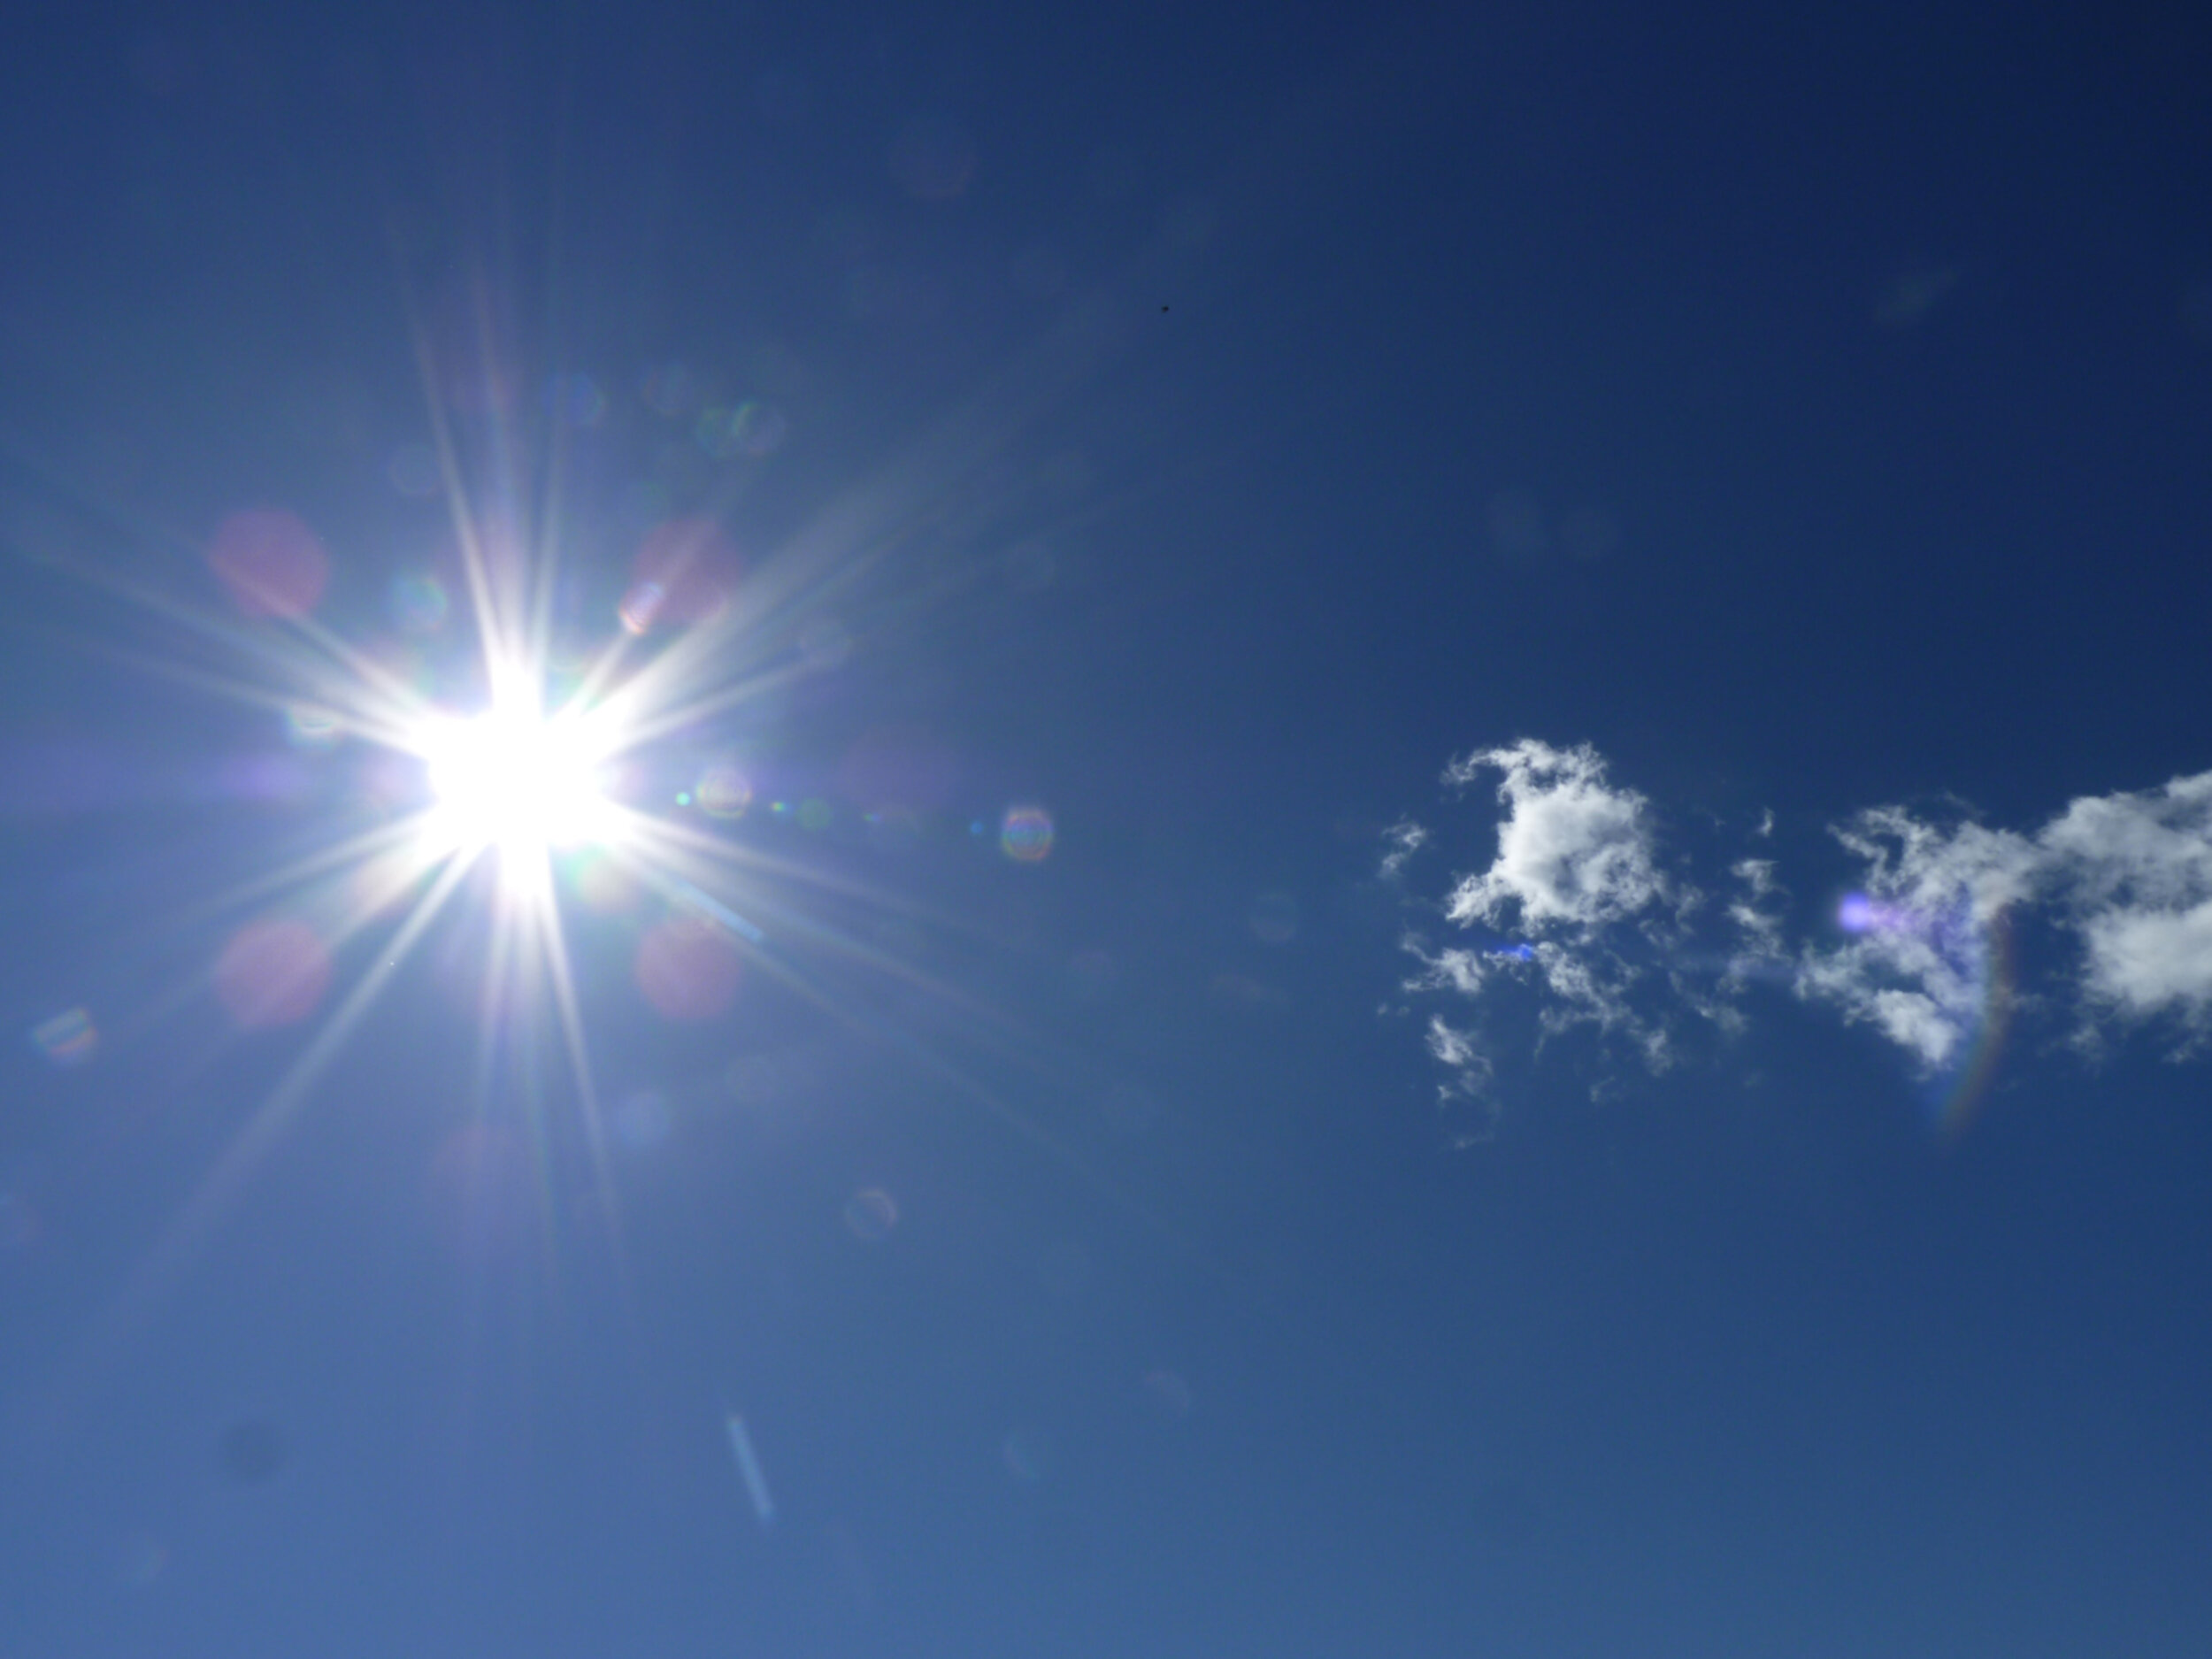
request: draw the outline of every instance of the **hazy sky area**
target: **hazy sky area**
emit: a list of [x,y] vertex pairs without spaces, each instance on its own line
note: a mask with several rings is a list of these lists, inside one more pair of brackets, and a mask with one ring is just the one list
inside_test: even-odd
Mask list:
[[0,19],[0,1645],[7,1659],[2201,1659],[2212,1627],[2212,12],[2195,5],[830,6],[29,4]]

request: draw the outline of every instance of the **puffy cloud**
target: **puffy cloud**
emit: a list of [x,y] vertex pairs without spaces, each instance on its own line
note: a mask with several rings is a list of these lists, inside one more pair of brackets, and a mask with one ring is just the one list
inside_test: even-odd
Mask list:
[[2091,1001],[2129,1020],[2170,1013],[2200,1039],[2212,1030],[2212,772],[2170,781],[2162,790],[2078,798],[2043,832],[2039,843],[2085,945],[2084,987]]
[[2212,900],[2176,914],[2133,908],[2089,918],[2084,925],[2089,952],[2089,984],[2094,993],[2124,1012],[2139,1018],[2170,1010],[2194,1024],[2201,1024],[2212,1004]]
[[[1466,1008],[1457,1020],[1432,1016],[1426,1046],[1447,1073],[1440,1098],[1486,1102],[1494,1125],[1500,1081],[1578,1029],[1618,1062],[1658,1071],[1680,1058],[1678,1039],[1696,1025],[1729,1033],[1742,1025],[1749,981],[1766,978],[1885,1038],[1921,1073],[1940,1075],[1962,1064],[1988,1023],[2025,1006],[2059,1014],[2091,1046],[2108,1030],[2163,1021],[2185,1054],[2212,1041],[2212,772],[2176,779],[2160,789],[2082,797],[2032,832],[1987,826],[1956,810],[1930,815],[1894,804],[1858,812],[1829,831],[1855,867],[1857,887],[1832,917],[1793,926],[1770,813],[1744,833],[1757,850],[1702,848],[1694,860],[1660,847],[1647,799],[1613,780],[1596,749],[1526,740],[1453,760],[1443,779],[1455,791],[1495,778],[1494,850],[1486,866],[1455,878],[1430,910],[1448,931],[1440,943],[1416,927],[1402,942],[1419,967],[1402,987],[1411,997],[1448,996]],[[2006,966],[2013,918],[2059,944],[2056,977],[2034,987],[2014,985]],[[1408,823],[1391,830],[1384,872],[1396,877],[1431,832]],[[1691,877],[1709,863],[1711,893]]]
[[1980,1022],[1991,987],[1992,927],[2016,907],[2044,912],[2076,949],[2076,1034],[2094,1044],[2106,1018],[2133,1024],[2163,1015],[2178,1020],[2190,1043],[2212,1034],[2212,772],[2174,780],[2159,790],[2080,797],[2032,837],[1966,822],[1945,828],[1895,806],[1864,813],[1835,833],[1865,864],[1864,894],[1847,901],[1842,924],[1859,936],[1841,949],[1806,951],[1799,988],[1883,1031],[1930,1071],[1950,1063]]
[[1901,807],[1869,810],[1832,832],[1842,844],[1866,862],[1865,890],[1870,901],[1924,913],[1962,905],[1973,920],[1983,923],[2025,896],[2035,877],[2038,859],[2034,846],[2018,835],[1967,822],[1947,829],[1918,819]]
[[1445,781],[1463,789],[1493,769],[1502,774],[1496,796],[1508,810],[1499,828],[1497,855],[1487,871],[1461,879],[1446,903],[1447,918],[1461,925],[1479,920],[1496,926],[1517,918],[1528,930],[1563,922],[1587,927],[1632,915],[1667,897],[1667,888],[1653,864],[1644,796],[1608,785],[1605,763],[1587,743],[1565,751],[1532,739],[1509,747],[1475,752],[1449,764]]
[[1909,1053],[1924,1072],[1938,1070],[1961,1052],[1985,1002],[1985,953],[1962,956],[1905,933],[1893,940],[1863,941],[1840,952],[1809,957],[1798,979],[1800,995],[1834,1004],[1847,1018],[1868,1024]]
[[[1680,1015],[1719,1012],[1718,1000],[1684,997],[1664,957],[1682,942],[1681,916],[1702,901],[1697,890],[1660,871],[1646,798],[1610,782],[1605,761],[1587,745],[1564,749],[1526,739],[1510,746],[1474,752],[1449,764],[1443,781],[1459,790],[1494,774],[1499,807],[1493,857],[1482,871],[1455,877],[1438,910],[1445,925],[1473,939],[1433,943],[1417,928],[1402,942],[1420,967],[1403,987],[1412,995],[1445,994],[1478,1002],[1473,1024],[1461,1026],[1432,1015],[1426,1037],[1431,1056],[1447,1069],[1440,1102],[1485,1102],[1480,1133],[1451,1136],[1458,1144],[1494,1130],[1499,1056],[1532,1056],[1571,1032],[1584,1028],[1633,1064],[1659,1070],[1672,1062],[1672,1030]],[[1426,830],[1409,838],[1402,825],[1391,833],[1384,872],[1399,874],[1406,854],[1430,840]]]

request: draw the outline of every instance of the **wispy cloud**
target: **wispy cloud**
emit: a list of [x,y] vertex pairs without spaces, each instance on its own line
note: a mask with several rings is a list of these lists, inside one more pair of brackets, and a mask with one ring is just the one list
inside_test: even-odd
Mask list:
[[[1788,896],[1777,875],[1777,862],[1770,858],[1743,857],[1730,865],[1730,874],[1735,885],[1734,895],[1727,902],[1726,915],[1742,941],[1749,959],[1769,959],[1783,955],[1783,926],[1778,906]],[[1771,835],[1772,815],[1768,811],[1754,833],[1762,837]]]
[[1490,1087],[1494,1069],[1472,1032],[1453,1026],[1440,1014],[1431,1014],[1425,1035],[1430,1054],[1445,1070],[1445,1079],[1439,1091],[1440,1116],[1450,1143],[1458,1150],[1494,1138],[1502,1106]]
[[1401,876],[1407,863],[1430,840],[1430,833],[1425,827],[1409,820],[1402,820],[1383,831],[1383,838],[1387,849],[1380,863],[1380,873],[1384,878],[1394,879]]
[[[1415,926],[1402,942],[1421,965],[1404,987],[1414,995],[1444,993],[1477,1002],[1469,1023],[1455,1025],[1433,1015],[1428,1028],[1430,1054],[1447,1070],[1438,1097],[1442,1104],[1494,1100],[1500,1056],[1529,1056],[1572,1030],[1587,1029],[1624,1062],[1657,1070],[1671,1064],[1678,1019],[1722,1012],[1718,1002],[1683,993],[1674,963],[1688,939],[1685,920],[1705,902],[1700,889],[1658,864],[1648,803],[1640,794],[1611,782],[1604,759],[1587,745],[1565,749],[1525,739],[1510,746],[1476,751],[1450,763],[1442,780],[1460,794],[1493,779],[1499,808],[1493,856],[1484,868],[1455,875],[1434,914],[1453,933],[1439,939]],[[1383,872],[1394,877],[1404,868],[1397,847],[1426,843],[1430,833],[1409,823],[1396,826]]]
[[[1794,919],[1770,813],[1741,828],[1736,849],[1663,846],[1658,816],[1645,795],[1613,780],[1606,760],[1587,744],[1563,749],[1532,738],[1452,760],[1441,780],[1455,797],[1494,782],[1488,863],[1453,875],[1439,897],[1409,900],[1431,918],[1409,929],[1402,943],[1417,965],[1402,987],[1410,998],[1447,1001],[1455,1013],[1431,1012],[1426,1047],[1445,1072],[1439,1100],[1450,1106],[1481,1101],[1494,1125],[1501,1080],[1572,1030],[1593,1033],[1599,1085],[1677,1063],[1686,1027],[1728,1032],[1742,1026],[1749,984],[1765,979],[1886,1039],[1916,1073],[1935,1078],[1961,1066],[1991,1023],[2024,1006],[2055,1013],[2079,1046],[2095,1047],[2115,1030],[2152,1026],[2179,1056],[2212,1040],[2212,772],[2176,780],[2157,790],[2083,797],[2032,831],[1988,827],[1960,807],[1930,813],[1893,804],[1859,811],[1828,827],[1855,888],[1832,914]],[[2060,944],[2049,983],[2026,987],[2008,976],[2006,945],[2013,918],[2027,918]],[[1442,839],[1409,819],[1388,831],[1382,872],[1402,883],[1411,854]],[[1832,874],[1808,890],[1833,890]]]
[[2000,914],[2028,895],[2038,872],[2034,844],[2018,835],[1966,822],[1947,829],[1891,806],[1863,812],[1832,833],[1861,863],[1861,892],[1846,901],[1837,920],[1848,937],[1843,943],[1810,942],[1802,948],[1796,984],[1800,996],[1835,1007],[1848,1019],[1870,1025],[1911,1056],[1919,1070],[1930,1073],[1956,1061],[1985,1017],[1992,990],[1992,926]]

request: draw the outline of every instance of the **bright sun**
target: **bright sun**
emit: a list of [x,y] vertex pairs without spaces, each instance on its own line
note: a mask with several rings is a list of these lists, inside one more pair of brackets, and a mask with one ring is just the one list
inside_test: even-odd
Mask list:
[[606,747],[583,720],[569,717],[545,718],[531,708],[496,706],[474,718],[446,720],[425,736],[421,745],[436,803],[434,818],[441,839],[463,848],[496,846],[505,854],[525,854],[608,838],[618,813],[601,788]]

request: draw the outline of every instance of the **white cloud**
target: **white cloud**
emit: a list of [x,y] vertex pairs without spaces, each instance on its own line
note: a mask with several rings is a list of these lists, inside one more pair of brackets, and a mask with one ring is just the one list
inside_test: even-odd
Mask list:
[[1924,1072],[1939,1069],[1961,1052],[1984,1003],[1983,968],[1951,962],[1939,953],[1917,947],[1901,950],[1882,949],[1865,941],[1837,952],[1808,957],[1797,981],[1801,995],[1833,1004],[1850,1020],[1869,1024],[1910,1055]]
[[1486,1075],[1486,1064],[1476,1048],[1471,1033],[1453,1028],[1439,1015],[1432,1015],[1428,1025],[1427,1041],[1432,1055],[1440,1062],[1456,1071],[1479,1066]]
[[1938,1071],[1958,1059],[1985,1020],[1992,996],[2011,994],[1991,979],[1997,964],[1990,932],[2003,910],[2027,896],[2039,877],[2039,849],[2024,837],[1968,822],[1947,828],[1924,820],[1900,807],[1867,810],[1832,833],[1863,862],[1862,893],[1842,919],[1855,936],[1841,945],[1809,944],[1804,949],[1795,986],[1801,997],[1833,1005],[1847,1020],[1870,1025],[1907,1052],[1924,1073]]
[[2088,979],[2092,992],[2128,1015],[2139,1018],[2173,1010],[2193,1023],[2202,1023],[2212,1008],[2212,900],[2180,912],[2148,911],[2137,907],[2089,918],[2084,926],[2089,952]]
[[1453,1026],[1440,1015],[1432,1014],[1425,1037],[1431,1056],[1447,1069],[1447,1076],[1438,1091],[1439,1111],[1449,1142],[1456,1148],[1463,1148],[1495,1137],[1500,1107],[1491,1089],[1494,1069],[1473,1033]]
[[2078,798],[2042,833],[2039,842],[2085,944],[2084,987],[2091,1002],[2131,1021],[2166,1013],[2178,1018],[2195,1037],[2212,1032],[2212,772],[2170,781],[2162,790]]
[[[1830,831],[1854,866],[1857,888],[1834,917],[1793,922],[1772,814],[1764,814],[1732,856],[1715,856],[1712,898],[1688,876],[1678,849],[1662,857],[1647,800],[1613,781],[1598,751],[1525,740],[1452,761],[1443,780],[1458,791],[1495,775],[1494,849],[1486,866],[1455,878],[1435,908],[1455,936],[1436,944],[1416,930],[1403,942],[1420,966],[1404,989],[1464,1002],[1463,1021],[1432,1017],[1428,1049],[1448,1073],[1442,1097],[1499,1105],[1500,1082],[1571,1031],[1594,1036],[1599,1056],[1655,1071],[1679,1061],[1678,1040],[1701,1023],[1730,1033],[1743,1025],[1751,980],[1778,979],[1803,1001],[1877,1033],[1926,1075],[1960,1065],[1992,1017],[2053,1009],[2091,1047],[2108,1031],[2162,1021],[2182,1054],[2212,1044],[2212,772],[2176,779],[2160,789],[2078,798],[2042,827],[2024,833],[1890,805],[1859,812]],[[2058,964],[2038,986],[2012,981],[2007,938],[2016,920],[2036,930],[2039,957]],[[1410,823],[1394,827],[1384,872],[1395,876],[1432,833]]]
[[1963,904],[1974,921],[1984,923],[2026,895],[2034,879],[2038,860],[2034,846],[2020,835],[1966,822],[1947,829],[1920,820],[1902,808],[1869,809],[1832,832],[1842,844],[1866,862],[1865,892],[1871,900],[1923,913],[1946,911]]
[[1495,926],[1517,920],[1530,932],[1557,922],[1588,926],[1630,916],[1667,897],[1667,887],[1653,865],[1644,796],[1608,785],[1604,760],[1587,744],[1563,751],[1534,739],[1508,747],[1475,752],[1449,764],[1445,781],[1463,788],[1491,769],[1502,773],[1496,795],[1508,812],[1499,828],[1497,855],[1487,871],[1460,879],[1446,905],[1447,918],[1460,925],[1479,920]]
[[1602,1031],[1625,1033],[1655,1064],[1664,1064],[1668,1050],[1663,1031],[1639,1015],[1631,1002],[1632,991],[1644,971],[1614,953],[1586,944],[1566,944],[1547,941],[1531,947],[1534,972],[1553,1000],[1542,1011],[1539,1022],[1546,1036],[1556,1036],[1586,1021]]
[[1479,994],[1492,971],[1502,964],[1502,952],[1448,947],[1432,952],[1417,933],[1408,933],[1401,942],[1403,949],[1421,960],[1426,971],[1408,982],[1407,989],[1420,991],[1450,989],[1470,996]]
[[[1727,905],[1726,915],[1739,932],[1746,954],[1751,958],[1771,958],[1783,953],[1781,918],[1775,913],[1778,902],[1786,896],[1776,875],[1775,860],[1748,856],[1736,861],[1729,869],[1740,891]],[[1754,833],[1764,838],[1771,834],[1771,815],[1770,811]]]
[[1404,866],[1413,855],[1428,842],[1431,833],[1420,825],[1407,818],[1393,825],[1383,832],[1383,838],[1389,849],[1381,860],[1379,873],[1386,879],[1395,879],[1401,875]]
[[2095,1044],[2104,1018],[2135,1023],[2166,1015],[2178,1021],[2190,1042],[2212,1036],[2212,772],[2173,780],[2159,790],[2080,797],[2032,837],[1969,823],[1942,828],[1896,806],[1863,813],[1836,833],[1865,864],[1862,935],[1842,948],[1807,949],[1799,988],[1881,1030],[1929,1071],[1950,1064],[1979,1025],[1992,988],[1990,930],[2002,913],[2021,908],[2046,913],[2078,951],[2075,991],[2077,1036]]
[[[1435,1018],[1429,1029],[1429,1051],[1449,1072],[1444,1096],[1495,1100],[1496,1059],[1502,1054],[1531,1058],[1572,1031],[1591,1033],[1617,1056],[1655,1071],[1673,1063],[1673,1025],[1686,1013],[1726,1018],[1722,996],[1687,997],[1664,958],[1681,941],[1681,917],[1700,902],[1698,890],[1661,872],[1645,797],[1610,782],[1605,761],[1588,745],[1564,749],[1526,739],[1511,746],[1477,751],[1450,764],[1443,781],[1460,790],[1494,772],[1500,807],[1492,858],[1479,872],[1455,877],[1439,907],[1445,924],[1473,940],[1435,944],[1414,932],[1402,943],[1421,966],[1404,988],[1475,1001],[1475,1025],[1464,1028]],[[1386,873],[1402,866],[1386,859]]]

